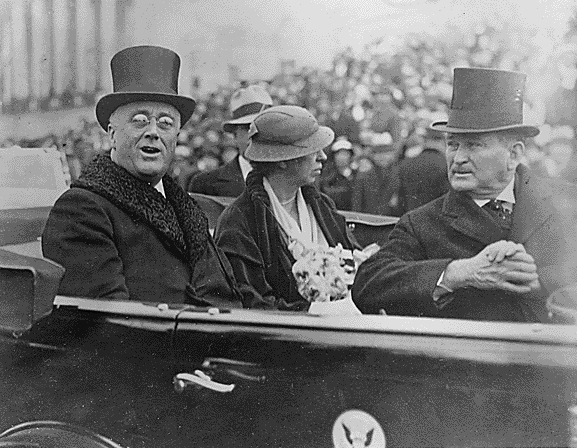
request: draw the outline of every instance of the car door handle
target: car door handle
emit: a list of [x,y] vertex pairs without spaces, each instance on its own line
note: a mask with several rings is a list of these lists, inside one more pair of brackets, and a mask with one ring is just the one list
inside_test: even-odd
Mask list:
[[235,389],[235,384],[224,384],[213,381],[210,377],[200,370],[195,370],[194,374],[186,373],[178,373],[173,379],[174,388],[176,392],[181,393],[189,386],[195,385],[223,393],[230,392]]

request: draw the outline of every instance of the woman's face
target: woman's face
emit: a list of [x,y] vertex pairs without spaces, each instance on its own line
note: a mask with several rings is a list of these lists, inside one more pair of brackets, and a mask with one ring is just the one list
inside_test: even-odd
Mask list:
[[323,164],[327,159],[325,152],[322,149],[312,154],[295,159],[286,162],[287,166],[285,174],[291,178],[292,182],[298,186],[301,186],[314,183],[320,175],[322,170]]

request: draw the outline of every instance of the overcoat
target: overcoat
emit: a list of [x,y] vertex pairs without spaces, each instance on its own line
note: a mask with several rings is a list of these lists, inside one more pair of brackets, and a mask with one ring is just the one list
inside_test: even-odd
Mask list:
[[49,215],[42,237],[43,255],[64,266],[66,271],[60,286],[59,294],[73,296],[174,303],[187,303],[206,305],[240,306],[240,300],[231,269],[226,258],[217,248],[209,234],[207,220],[200,208],[168,175],[163,178],[166,199],[152,186],[134,177],[123,168],[111,161],[109,155],[100,155],[88,166],[82,175],[56,202]]
[[[260,308],[294,310],[308,309],[309,305],[298,292],[296,282],[292,273],[292,266],[295,261],[287,246],[287,240],[272,211],[269,198],[262,184],[262,175],[253,171],[247,176],[247,188],[236,200],[225,209],[219,218],[215,233],[215,238],[218,245],[226,254],[233,268],[235,276],[243,296],[243,305],[248,308]],[[327,196],[321,193],[312,185],[301,187],[305,201],[310,207],[330,246],[335,246],[340,242],[345,249],[359,248],[358,244],[348,228],[345,219],[337,211],[332,200]]]
[[399,171],[400,184],[399,191],[399,212],[402,214],[419,207],[441,196],[449,190],[449,185],[447,173],[447,165],[444,155],[438,150],[431,148],[425,148],[419,155],[413,158],[405,158],[400,162]]
[[212,171],[196,174],[190,181],[187,190],[191,192],[214,196],[237,197],[241,194],[245,187],[245,183],[240,166],[238,156],[223,166]]
[[[577,229],[576,212],[577,186],[533,177],[524,165],[518,167],[515,184],[515,204],[511,230],[507,232],[483,209],[476,205],[468,195],[451,190],[443,196],[402,216],[390,235],[388,241],[379,252],[362,264],[356,277],[352,292],[354,303],[365,313],[378,313],[383,308],[387,314],[528,322],[548,322],[549,316],[546,301],[551,293],[577,280]],[[535,259],[542,289],[526,294],[514,294],[496,290],[479,290],[475,288],[466,288],[455,291],[453,299],[445,308],[438,310],[431,297],[441,274],[452,260],[472,257],[488,245],[499,240],[509,240],[523,244],[527,252]]]

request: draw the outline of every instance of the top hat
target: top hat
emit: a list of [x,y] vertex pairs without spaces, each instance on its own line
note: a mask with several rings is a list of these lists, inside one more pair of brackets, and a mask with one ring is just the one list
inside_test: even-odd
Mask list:
[[290,105],[272,107],[257,115],[251,125],[249,132],[250,142],[244,155],[249,161],[262,162],[275,162],[296,159],[316,152],[327,147],[334,139],[334,132],[330,128],[319,125],[315,117],[308,111],[301,107]]
[[251,85],[247,87],[239,89],[233,93],[230,103],[230,107],[232,119],[225,122],[223,126],[224,131],[229,132],[233,132],[236,125],[243,125],[250,124],[259,113],[273,104],[273,100],[263,87],[256,85]]
[[536,136],[540,130],[536,127],[523,124],[523,99],[526,75],[519,72],[479,68],[455,68],[454,75],[453,92],[448,121],[439,121],[431,124],[431,128],[442,132],[455,133],[475,133],[494,132],[504,130],[515,129],[530,137]]
[[191,116],[196,104],[195,100],[189,97],[178,95],[178,80],[180,65],[180,57],[173,51],[165,48],[154,46],[137,46],[124,49],[115,54],[111,61],[111,69],[113,81],[113,92],[102,97],[96,105],[96,118],[103,129],[107,130],[110,116],[118,107],[129,103],[150,101],[167,103],[176,108],[181,116],[181,125],[185,124]]

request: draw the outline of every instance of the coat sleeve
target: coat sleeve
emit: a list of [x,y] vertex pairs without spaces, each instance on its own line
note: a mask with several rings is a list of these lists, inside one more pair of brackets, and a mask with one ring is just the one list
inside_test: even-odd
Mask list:
[[355,279],[352,291],[352,296],[355,303],[363,313],[378,314],[382,308],[387,314],[413,316],[436,316],[437,312],[432,297],[437,281],[451,259],[427,259],[425,250],[418,237],[411,222],[410,213],[401,218],[391,233],[387,242],[380,250],[361,265]]
[[250,231],[250,225],[246,217],[235,206],[227,208],[219,219],[215,233],[215,239],[218,246],[223,250],[231,264],[238,285],[243,297],[243,308],[292,310],[296,311],[308,308],[308,304],[305,300],[289,303],[283,298],[277,296],[273,287],[267,279],[265,262],[257,244]]
[[65,267],[66,271],[60,286],[59,294],[83,297],[100,297],[125,300],[130,299],[123,272],[123,265],[113,238],[113,224],[103,205],[93,193],[76,188],[72,188],[63,194],[56,202],[49,215],[42,237],[42,250],[45,257],[55,261]]

